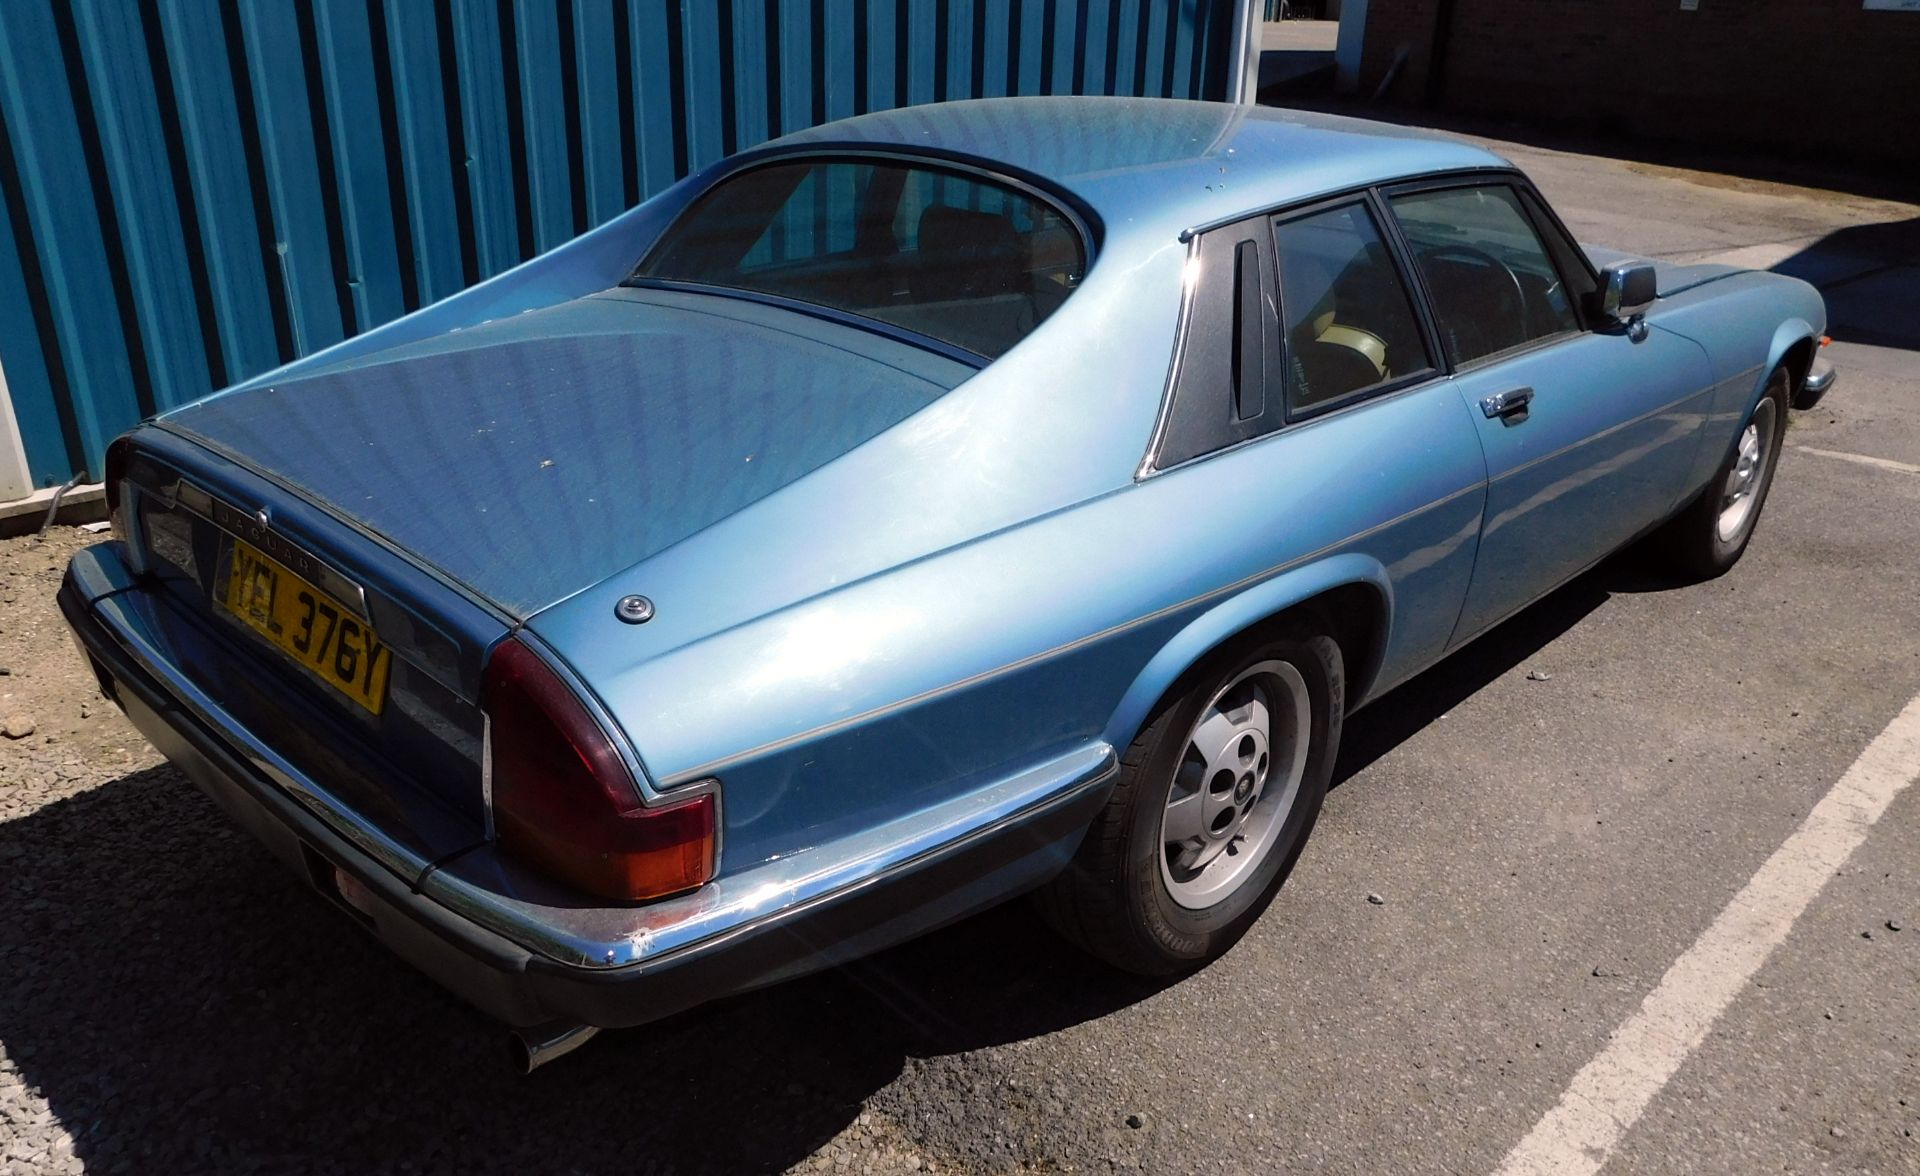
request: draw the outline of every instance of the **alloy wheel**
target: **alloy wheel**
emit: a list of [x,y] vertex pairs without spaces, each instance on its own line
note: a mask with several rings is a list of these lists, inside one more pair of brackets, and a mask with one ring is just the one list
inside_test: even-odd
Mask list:
[[1723,543],[1736,539],[1750,523],[1769,463],[1773,460],[1776,405],[1771,396],[1761,400],[1739,439],[1733,466],[1722,485],[1721,506],[1716,523],[1716,536]]
[[1161,818],[1161,876],[1173,901],[1188,909],[1205,909],[1228,897],[1270,853],[1294,804],[1306,764],[1310,726],[1310,698],[1304,678],[1292,665],[1275,659],[1246,668],[1217,692],[1193,724]]

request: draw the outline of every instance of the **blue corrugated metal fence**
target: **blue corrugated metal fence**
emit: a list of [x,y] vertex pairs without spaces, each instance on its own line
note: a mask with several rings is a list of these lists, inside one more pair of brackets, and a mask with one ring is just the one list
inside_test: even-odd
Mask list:
[[0,4],[0,358],[36,485],[59,484],[80,468],[98,476],[106,442],[139,419],[370,328],[556,245],[726,153],[826,120],[909,103],[1014,93],[1111,93],[1220,97],[1226,84],[1233,4],[1225,0],[7,0]]

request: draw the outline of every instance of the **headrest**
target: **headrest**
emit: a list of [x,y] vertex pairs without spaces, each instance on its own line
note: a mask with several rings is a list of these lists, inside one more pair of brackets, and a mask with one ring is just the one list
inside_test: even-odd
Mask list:
[[1003,214],[934,205],[925,209],[920,216],[917,231],[919,265],[912,284],[915,296],[921,301],[943,301],[1023,292],[1024,269],[1021,238],[1011,219]]

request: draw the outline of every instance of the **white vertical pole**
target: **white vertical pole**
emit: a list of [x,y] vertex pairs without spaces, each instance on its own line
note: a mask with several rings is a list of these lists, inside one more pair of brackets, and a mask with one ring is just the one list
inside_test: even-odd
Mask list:
[[1357,88],[1362,56],[1369,0],[1343,0],[1339,16],[1336,52],[1336,90],[1341,93],[1353,93]]
[[1230,51],[1231,61],[1225,96],[1227,101],[1251,105],[1256,101],[1258,86],[1263,23],[1263,0],[1237,0]]
[[0,367],[0,502],[12,501],[27,497],[32,491],[32,481],[23,442],[14,413],[3,367]]

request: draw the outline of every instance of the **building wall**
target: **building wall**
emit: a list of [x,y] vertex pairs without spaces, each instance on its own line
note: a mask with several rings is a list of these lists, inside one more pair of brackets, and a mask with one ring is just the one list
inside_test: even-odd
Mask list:
[[1395,102],[1434,102],[1453,111],[1573,123],[1621,133],[1798,156],[1833,156],[1873,161],[1920,161],[1920,20],[1920,11],[1866,10],[1861,0],[1698,0],[1697,10],[1684,11],[1679,0],[1377,0],[1369,5],[1359,91],[1373,93],[1403,46],[1409,54],[1388,94]]
[[141,418],[321,348],[449,294],[604,221],[697,167],[782,133],[876,108],[999,94],[1112,93],[1221,98],[1228,80],[1233,0],[91,0],[0,0],[0,361],[34,485],[60,484],[81,468],[98,477],[106,443]]

